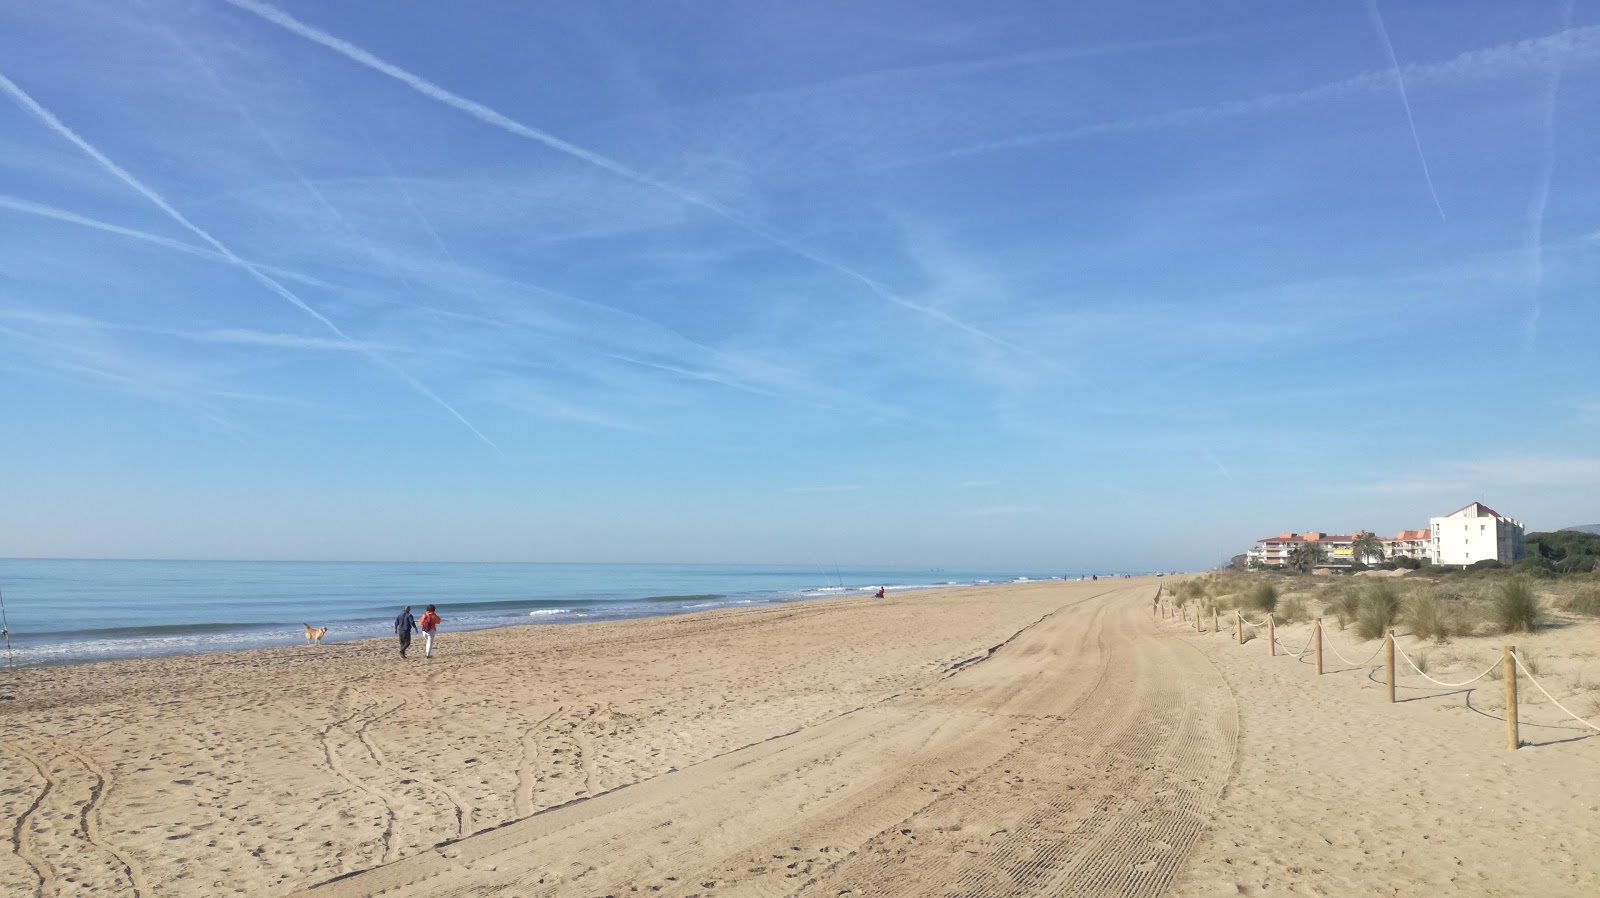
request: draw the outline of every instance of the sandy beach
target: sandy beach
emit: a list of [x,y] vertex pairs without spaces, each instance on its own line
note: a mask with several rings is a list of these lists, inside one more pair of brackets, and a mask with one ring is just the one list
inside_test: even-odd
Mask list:
[[[1592,895],[1600,892],[1600,827],[1595,827],[1600,740],[1529,728],[1530,747],[1507,753],[1492,707],[1451,694],[1390,706],[1363,668],[1317,678],[1298,659],[1152,617],[1155,578],[939,590],[583,626],[517,628],[444,635],[435,659],[401,661],[387,640],[20,671],[3,692],[0,806],[11,840],[0,858],[0,892],[9,895],[679,895],[1134,895],[1311,894]],[[1593,624],[1553,633],[1544,652],[1551,666],[1596,644]]]

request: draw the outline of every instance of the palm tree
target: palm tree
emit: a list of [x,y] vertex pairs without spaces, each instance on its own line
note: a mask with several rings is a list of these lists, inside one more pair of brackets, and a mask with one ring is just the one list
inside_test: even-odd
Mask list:
[[1288,566],[1302,573],[1309,573],[1318,565],[1323,563],[1326,558],[1325,550],[1320,544],[1312,542],[1301,542],[1294,545],[1289,551],[1287,559]]
[[1384,549],[1382,541],[1372,532],[1361,531],[1352,542],[1352,560],[1364,564],[1372,564],[1374,558],[1381,562],[1384,557]]

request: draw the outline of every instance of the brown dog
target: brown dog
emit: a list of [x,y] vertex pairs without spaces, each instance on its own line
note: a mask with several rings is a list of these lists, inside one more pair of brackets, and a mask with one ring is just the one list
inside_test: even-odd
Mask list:
[[314,643],[320,645],[323,637],[326,634],[328,627],[313,628],[303,623],[307,646]]

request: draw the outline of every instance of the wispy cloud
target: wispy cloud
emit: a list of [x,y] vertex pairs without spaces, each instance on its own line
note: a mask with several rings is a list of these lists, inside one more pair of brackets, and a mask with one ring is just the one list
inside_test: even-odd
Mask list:
[[398,347],[344,340],[257,331],[243,328],[221,328],[197,331],[104,321],[80,315],[20,309],[0,309],[0,320],[38,324],[58,328],[100,331],[120,331],[166,337],[189,342],[222,345],[363,354],[382,352],[389,353],[401,351]]
[[[217,252],[182,241],[156,234],[103,221],[62,209],[0,193],[0,208],[74,225],[146,243],[175,252],[226,264],[232,264],[231,260]],[[250,263],[280,279],[296,281],[311,286],[327,288],[332,286],[325,281],[258,262]]]
[[785,492],[794,493],[833,493],[854,492],[862,489],[862,485],[852,484],[846,485],[820,485],[791,487]]
[[1411,63],[1396,70],[1370,71],[1298,91],[1262,94],[1247,98],[1196,106],[1166,112],[1103,121],[976,144],[914,158],[899,164],[916,164],[1075,141],[1111,135],[1193,127],[1233,119],[1292,110],[1313,104],[1391,89],[1400,78],[1411,84],[1458,84],[1500,78],[1548,67],[1555,57],[1564,53],[1569,60],[1600,58],[1600,26],[1582,26],[1544,36],[1462,53],[1446,61],[1435,63]]
[[1361,486],[1363,492],[1394,495],[1425,495],[1443,493],[1464,493],[1478,496],[1486,489],[1564,488],[1600,486],[1600,458],[1524,455],[1459,461],[1442,464],[1432,473],[1417,475],[1403,475],[1377,480]]
[[941,310],[906,299],[879,280],[800,244],[797,240],[718,200],[631,168],[604,155],[517,120],[476,101],[465,98],[345,40],[307,24],[270,5],[250,0],[226,0],[229,4],[399,82],[428,97],[508,133],[521,137],[625,179],[658,190],[694,207],[700,208],[787,252],[860,285],[879,298],[977,338],[1031,358],[1052,368],[1056,362]]
[[997,486],[1000,482],[993,480],[968,480],[957,485],[961,488],[966,489],[985,488]]
[[970,509],[962,513],[966,517],[994,517],[1018,515],[1037,511],[1036,506],[1020,505],[997,505]]
[[504,379],[490,383],[484,388],[484,397],[489,401],[515,411],[542,418],[565,421],[613,430],[641,434],[653,432],[651,428],[640,422],[622,417],[593,404],[587,405],[575,401],[570,388],[558,395],[527,380]]
[[1232,481],[1234,478],[1230,471],[1211,449],[1204,449],[1203,453],[1205,457],[1227,480]]
[[[1530,208],[1526,241],[1529,257],[1531,288],[1531,303],[1525,326],[1525,344],[1530,350],[1537,341],[1539,324],[1542,316],[1544,277],[1544,231],[1556,161],[1556,112],[1562,79],[1568,55],[1568,48],[1564,46],[1554,55],[1549,71],[1543,105],[1543,124],[1542,163]],[[1563,2],[1563,22],[1570,31],[1573,15],[1573,0]]]
[[[192,222],[157,193],[86,141],[4,74],[0,74],[0,90],[53,131],[77,147],[102,167],[153,204],[174,221],[198,237],[215,251],[244,270],[275,294],[317,321],[342,340],[352,343],[356,342],[337,325],[312,307],[279,281],[237,254],[210,233]],[[418,393],[444,409],[483,442],[498,452],[500,448],[453,406],[410,374],[382,355],[366,351],[368,358],[389,370]]]
[[1442,221],[1447,219],[1436,189],[1418,131],[1406,86],[1405,74],[1401,67],[1377,0],[1367,0],[1367,8],[1391,62],[1395,82],[1428,190]]

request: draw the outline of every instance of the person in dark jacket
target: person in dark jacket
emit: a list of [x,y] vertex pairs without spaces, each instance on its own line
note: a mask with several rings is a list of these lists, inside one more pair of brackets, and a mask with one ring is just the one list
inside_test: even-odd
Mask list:
[[395,621],[394,628],[399,640],[399,650],[401,658],[405,658],[411,642],[413,632],[419,631],[410,605],[406,605]]

